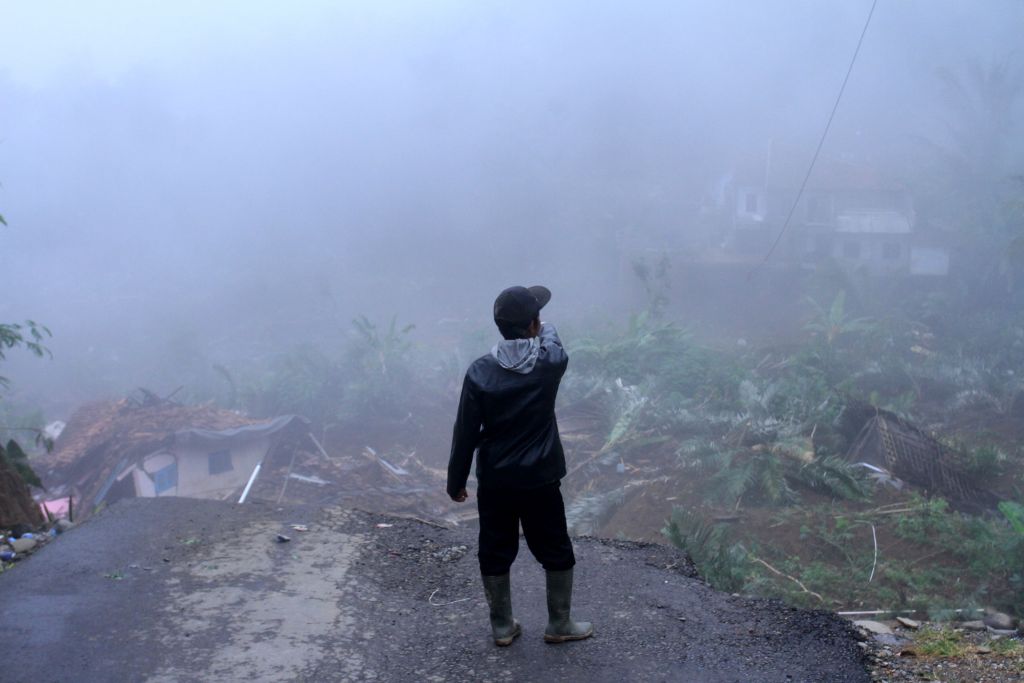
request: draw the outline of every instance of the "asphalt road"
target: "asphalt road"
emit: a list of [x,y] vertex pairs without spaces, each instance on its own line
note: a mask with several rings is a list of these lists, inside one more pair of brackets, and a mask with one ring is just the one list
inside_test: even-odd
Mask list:
[[[80,681],[524,681],[869,682],[860,650],[847,623],[829,614],[789,609],[776,602],[733,597],[713,591],[693,575],[691,566],[673,548],[577,538],[576,616],[594,621],[597,634],[591,640],[554,646],[541,641],[545,621],[543,572],[524,547],[513,571],[513,602],[525,633],[511,647],[499,649],[491,644],[471,529],[452,531],[416,522],[354,511],[282,507],[167,498],[125,500],[62,536],[0,577],[0,679],[13,682]],[[276,542],[279,532],[292,537],[289,543]],[[307,525],[308,531],[293,530],[291,524]]]

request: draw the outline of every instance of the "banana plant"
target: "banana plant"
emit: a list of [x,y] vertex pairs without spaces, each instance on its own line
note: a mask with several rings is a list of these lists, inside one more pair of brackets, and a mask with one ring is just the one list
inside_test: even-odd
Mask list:
[[806,299],[815,310],[815,317],[805,325],[805,329],[823,339],[828,347],[833,347],[843,337],[855,334],[869,332],[875,329],[877,324],[873,319],[865,317],[851,318],[846,314],[846,291],[841,289],[827,309],[812,298]]

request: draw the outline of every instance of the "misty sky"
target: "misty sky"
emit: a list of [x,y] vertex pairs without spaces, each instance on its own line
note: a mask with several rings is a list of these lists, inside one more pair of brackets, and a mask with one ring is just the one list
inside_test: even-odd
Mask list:
[[[554,313],[600,308],[600,292],[619,278],[613,236],[661,206],[678,215],[680,232],[710,181],[772,137],[812,146],[821,131],[871,2],[392,2],[0,2],[0,7],[0,209],[11,226],[0,230],[0,321],[36,318],[53,328],[54,362],[12,357],[5,371],[19,384],[72,382],[144,348],[161,358],[174,339],[291,341],[344,326],[354,316],[485,320],[494,294],[506,284],[543,282],[555,289]],[[934,70],[1007,59],[1019,66],[1024,3],[881,0],[826,150],[889,164],[919,136],[941,136],[944,127]],[[134,364],[125,386],[146,384],[144,365]]]

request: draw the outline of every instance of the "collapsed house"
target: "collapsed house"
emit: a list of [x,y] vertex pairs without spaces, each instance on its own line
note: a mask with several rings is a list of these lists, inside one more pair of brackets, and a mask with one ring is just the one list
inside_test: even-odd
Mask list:
[[123,498],[170,496],[223,499],[231,498],[244,487],[256,469],[290,434],[308,432],[307,422],[298,416],[283,416],[268,420],[255,420],[234,412],[215,408],[209,405],[187,406],[145,395],[143,401],[128,399],[95,403],[84,406],[72,416],[46,462],[43,478],[54,497],[71,497],[74,502],[76,519],[87,517],[99,507]]
[[966,511],[982,511],[994,507],[999,501],[994,494],[977,486],[963,470],[957,452],[907,421],[888,411],[873,408],[874,413],[864,423],[848,451],[847,461],[864,466],[891,481],[902,481],[923,489],[927,495],[945,498],[957,508]]
[[50,498],[73,501],[75,520],[87,517],[99,508],[124,498],[171,496],[237,500],[319,505],[337,505],[422,518],[445,519],[457,525],[461,519],[451,518],[452,506],[445,492],[445,471],[427,466],[413,452],[381,454],[368,446],[335,446],[330,454],[310,431],[306,419],[290,415],[262,421],[208,405],[186,406],[143,392],[141,400],[130,399],[92,403],[81,408],[71,417],[42,469]]

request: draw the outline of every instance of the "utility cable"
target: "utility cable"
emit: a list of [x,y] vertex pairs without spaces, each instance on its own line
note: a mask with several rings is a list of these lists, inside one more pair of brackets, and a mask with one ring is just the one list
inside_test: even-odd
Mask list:
[[825,127],[817,145],[809,166],[781,229],[764,258],[751,272],[750,277],[769,260],[781,241],[789,225],[803,195],[807,184],[812,173],[829,131],[857,59],[866,34],[874,13],[878,0],[873,0],[855,49]]

